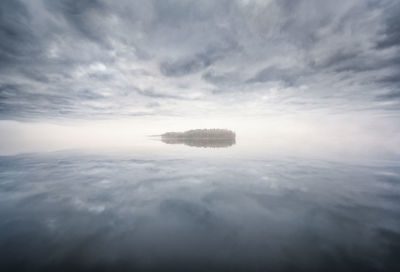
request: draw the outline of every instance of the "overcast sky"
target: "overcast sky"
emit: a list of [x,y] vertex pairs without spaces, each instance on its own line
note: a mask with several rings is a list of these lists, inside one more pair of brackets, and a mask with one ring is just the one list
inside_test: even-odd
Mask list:
[[321,109],[335,111],[374,110],[397,113],[400,108],[400,5],[398,1],[345,0],[341,1],[247,0],[158,1],[44,0],[2,0],[0,12],[0,107],[1,119],[94,118],[109,118],[150,115],[181,116],[216,114],[261,115],[274,111],[292,111]]
[[400,3],[396,0],[342,0],[332,1],[310,0],[206,0],[198,1],[159,0],[145,1],[117,0],[112,1],[92,0],[1,0],[0,5],[0,119],[25,122],[56,122],[60,120],[149,120],[160,118],[183,118],[189,123],[194,119],[221,120],[228,118],[247,118],[257,120],[285,115],[330,116],[361,116],[365,119],[380,119],[374,123],[388,122],[392,128],[400,123]]

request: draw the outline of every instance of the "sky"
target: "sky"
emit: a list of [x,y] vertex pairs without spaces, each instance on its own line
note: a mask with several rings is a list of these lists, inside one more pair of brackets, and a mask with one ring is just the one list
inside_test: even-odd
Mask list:
[[380,148],[399,151],[400,111],[400,2],[395,0],[345,0],[331,1],[309,0],[206,0],[197,1],[161,0],[138,1],[118,0],[113,1],[91,0],[1,0],[0,5],[0,135],[0,147],[4,147],[16,139],[22,141],[34,133],[50,137],[74,127],[88,134],[101,127],[95,134],[103,134],[111,129],[125,131],[128,126],[136,133],[155,133],[178,129],[205,127],[224,127],[246,132],[273,131],[290,135],[319,135],[336,139],[346,131]]

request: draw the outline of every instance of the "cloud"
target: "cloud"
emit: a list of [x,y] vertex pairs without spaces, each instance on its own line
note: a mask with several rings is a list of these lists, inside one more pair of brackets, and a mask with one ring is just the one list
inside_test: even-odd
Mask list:
[[163,75],[167,76],[178,77],[187,75],[202,71],[212,65],[216,62],[228,56],[229,52],[236,48],[235,44],[228,44],[221,48],[217,46],[210,47],[204,52],[197,54],[193,57],[185,58],[175,61],[162,62],[160,66],[160,70]]
[[399,20],[400,12],[400,6],[398,2],[396,2],[392,4],[388,10],[388,17],[386,18],[386,22],[383,33],[383,38],[378,40],[377,45],[378,49],[383,49],[388,48],[394,46],[399,46],[400,42],[400,18]]
[[1,2],[0,19],[0,69],[4,70],[8,66],[18,63],[22,63],[31,59],[42,53],[42,44],[35,34],[35,32],[31,24],[32,16],[26,6],[22,3],[18,1],[6,0]]
[[51,12],[56,16],[59,21],[64,20],[71,27],[71,31],[75,31],[84,38],[91,39],[96,42],[102,42],[101,29],[97,27],[101,24],[101,18],[106,12],[105,6],[100,1],[96,0],[86,0],[82,1],[70,0],[61,0],[59,1],[46,1],[45,6],[49,12]]
[[263,69],[257,73],[254,77],[248,80],[248,82],[263,82],[276,81],[280,81],[289,86],[293,85],[295,84],[297,79],[300,75],[300,72],[295,70],[278,68],[276,67],[268,67],[264,69]]
[[[142,90],[138,89],[137,92],[138,93],[141,95],[154,98],[162,98],[179,99],[184,99],[180,97],[179,96],[163,94],[164,93],[158,93],[153,90],[149,89],[145,90]],[[160,104],[155,102],[152,103],[149,103],[154,105],[154,103],[156,103],[158,105]]]
[[[400,104],[400,99],[396,94],[400,84],[397,78],[400,65],[399,52],[399,5],[395,0],[375,1],[354,0],[325,3],[318,1],[259,1],[253,0],[217,1],[134,1],[70,0],[50,1],[46,0],[16,1],[5,0],[0,3],[0,82],[1,88],[0,105],[1,119],[110,118],[139,114],[183,116],[232,113],[240,109],[239,115],[263,115],[266,107],[270,110],[305,111],[318,109],[350,111],[371,109],[397,112],[393,106],[382,105],[383,100],[394,105]],[[195,111],[193,105],[192,100],[196,100]]]

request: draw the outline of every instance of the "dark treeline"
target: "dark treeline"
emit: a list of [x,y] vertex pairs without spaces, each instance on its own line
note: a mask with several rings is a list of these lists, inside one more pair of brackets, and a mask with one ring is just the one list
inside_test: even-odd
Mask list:
[[162,138],[167,138],[184,139],[182,138],[189,139],[235,139],[235,135],[236,136],[234,132],[226,129],[194,129],[196,130],[191,130],[183,132],[169,132],[162,134]]
[[228,147],[234,145],[236,142],[236,136],[234,132],[229,130],[223,129],[196,129],[183,132],[168,132],[161,135],[161,139],[164,143],[171,144],[184,144],[189,146],[200,147],[210,147],[214,148],[223,147]]

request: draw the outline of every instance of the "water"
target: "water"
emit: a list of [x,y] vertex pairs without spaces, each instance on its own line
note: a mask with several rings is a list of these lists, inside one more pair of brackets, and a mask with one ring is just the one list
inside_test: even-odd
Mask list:
[[[285,154],[277,155],[241,156],[237,144],[227,148],[200,148],[178,145],[168,145],[148,139],[148,145],[157,147],[114,152],[74,151],[44,152],[0,156],[0,271],[400,271],[400,164],[395,160],[378,160],[359,163],[336,160],[316,159]],[[167,152],[156,152],[162,144]]]

